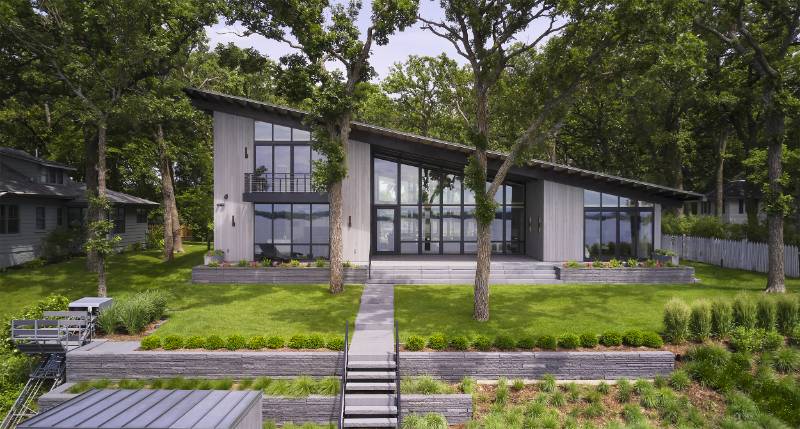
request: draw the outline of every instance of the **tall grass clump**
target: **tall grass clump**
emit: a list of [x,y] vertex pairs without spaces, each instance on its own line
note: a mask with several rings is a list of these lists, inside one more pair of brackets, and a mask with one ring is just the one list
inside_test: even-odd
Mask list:
[[771,296],[765,295],[761,295],[757,301],[757,327],[768,331],[775,330],[777,325],[777,317],[776,302]]
[[739,293],[734,299],[732,307],[734,323],[737,326],[752,329],[756,327],[757,319],[757,306],[753,299],[750,295]]
[[111,306],[103,310],[98,314],[97,319],[97,324],[102,332],[106,334],[111,334],[115,333],[120,326],[120,321],[118,311],[118,307],[116,304],[112,304]]
[[733,310],[729,301],[718,299],[711,302],[711,313],[712,335],[717,338],[724,338],[729,335],[733,327]]
[[663,320],[665,331],[665,335],[670,342],[674,344],[680,344],[686,341],[689,335],[689,326],[691,311],[687,305],[683,300],[677,298],[673,298],[665,304]]
[[120,323],[127,333],[133,335],[138,334],[144,331],[150,321],[149,315],[150,311],[148,305],[144,300],[135,298],[122,301],[115,305],[118,315]]
[[712,317],[711,306],[707,300],[697,300],[692,306],[690,320],[690,331],[693,339],[702,342],[707,340],[710,338],[712,329]]
[[776,320],[778,331],[782,334],[787,336],[790,335],[793,329],[800,324],[800,301],[796,296],[790,295],[779,296],[776,302]]

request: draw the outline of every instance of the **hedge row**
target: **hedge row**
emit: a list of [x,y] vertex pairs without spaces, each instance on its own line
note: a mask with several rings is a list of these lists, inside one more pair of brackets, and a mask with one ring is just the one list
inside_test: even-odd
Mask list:
[[286,347],[293,349],[321,349],[326,348],[330,350],[339,351],[344,350],[344,338],[338,336],[326,338],[318,334],[305,335],[297,334],[287,339],[279,335],[265,336],[258,335],[247,337],[240,335],[232,335],[225,337],[215,335],[205,336],[191,336],[169,335],[164,336],[152,335],[143,338],[139,347],[143,350],[152,350],[162,348],[166,350],[189,349],[197,349],[214,350],[225,349],[233,351],[247,349],[251,350],[272,349],[280,349]]
[[498,336],[493,339],[486,336],[480,335],[472,339],[465,336],[456,336],[448,337],[440,333],[425,337],[413,335],[408,337],[404,344],[407,351],[418,351],[428,347],[435,350],[443,350],[450,349],[462,351],[473,349],[480,351],[489,351],[493,349],[506,350],[513,350],[517,349],[528,350],[536,348],[547,350],[587,348],[595,348],[599,344],[610,347],[623,345],[633,347],[663,348],[664,343],[660,335],[654,332],[635,330],[630,330],[623,333],[611,331],[598,335],[591,333],[577,334],[569,333],[558,336],[548,335],[515,338],[505,335]]

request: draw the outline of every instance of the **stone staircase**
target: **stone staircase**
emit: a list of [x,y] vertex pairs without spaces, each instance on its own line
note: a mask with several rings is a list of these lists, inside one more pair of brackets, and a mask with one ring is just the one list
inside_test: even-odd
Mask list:
[[[394,260],[375,260],[371,262],[369,282],[379,284],[473,284],[475,274],[475,263],[471,261],[454,261],[438,260],[429,262]],[[534,261],[492,261],[491,266],[489,284],[523,284],[560,283],[553,263],[546,263]]]

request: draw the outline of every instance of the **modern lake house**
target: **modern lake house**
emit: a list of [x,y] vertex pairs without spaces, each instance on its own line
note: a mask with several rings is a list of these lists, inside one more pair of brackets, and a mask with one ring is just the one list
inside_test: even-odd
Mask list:
[[[329,236],[328,195],[311,189],[311,168],[318,155],[311,149],[311,135],[304,121],[306,112],[206,90],[185,89],[195,106],[213,115],[214,153],[214,242],[228,261],[328,257]],[[476,252],[475,198],[462,182],[463,169],[472,150],[467,146],[354,121],[347,149],[348,176],[344,181],[343,231],[345,260],[364,265],[375,255],[468,255]],[[700,194],[543,161],[535,160],[512,168],[505,184],[496,197],[497,209],[492,228],[492,247],[495,254],[525,256],[542,261],[650,258],[661,243],[660,222],[662,208],[702,199]],[[489,169],[498,168],[500,155],[494,154]]]

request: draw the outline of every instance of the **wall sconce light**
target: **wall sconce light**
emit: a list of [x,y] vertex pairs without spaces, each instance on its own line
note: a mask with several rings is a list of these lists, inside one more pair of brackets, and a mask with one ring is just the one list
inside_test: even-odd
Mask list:
[[348,216],[348,228],[351,227],[352,223],[351,222],[351,216]]
[[538,217],[538,232],[542,232],[543,222],[541,217]]
[[225,194],[224,197],[225,200],[229,199],[228,198],[228,194]]
[[232,227],[235,227],[236,226],[235,221],[235,216],[232,216]]
[[218,202],[217,207],[223,207],[226,205],[223,203],[219,203]]
[[245,154],[244,156],[246,160],[248,157],[248,149],[245,145],[244,150],[245,148]]

